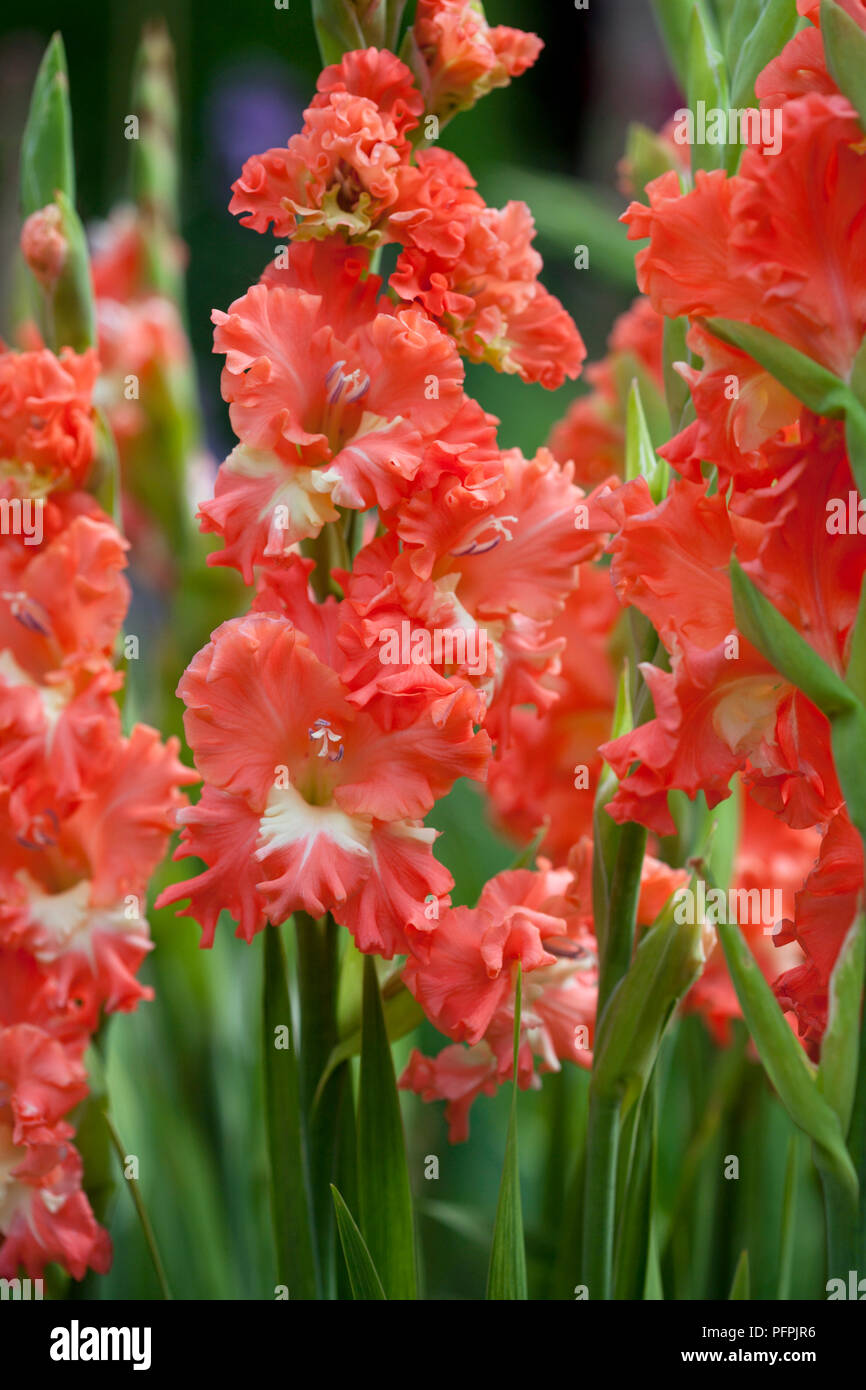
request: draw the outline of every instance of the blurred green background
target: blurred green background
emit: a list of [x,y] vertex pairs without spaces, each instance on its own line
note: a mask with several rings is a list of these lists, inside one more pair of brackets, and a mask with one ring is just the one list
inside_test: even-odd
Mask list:
[[[247,947],[222,926],[213,952],[199,952],[196,924],[167,913],[152,916],[156,950],[143,968],[157,999],[108,1025],[106,1049],[111,1103],[126,1153],[138,1156],[141,1187],[176,1298],[272,1298],[275,1278],[267,1201],[259,1051],[262,938]],[[577,320],[592,359],[601,356],[612,321],[635,296],[631,252],[616,219],[625,203],[615,172],[632,119],[657,127],[679,103],[647,5],[630,0],[596,0],[578,13],[568,0],[489,0],[488,19],[540,32],[547,45],[535,70],[449,125],[442,140],[468,163],[489,203],[523,197],[537,214],[546,281]],[[230,185],[247,155],[284,142],[299,127],[320,67],[307,0],[279,9],[270,1],[174,3],[166,17],[176,48],[182,117],[183,229],[189,248],[189,312],[210,448],[218,460],[232,443],[219,390],[219,363],[210,356],[210,310],[226,306],[260,275],[270,247],[227,214]],[[663,1263],[667,1297],[726,1297],[740,1248],[737,1230],[750,1229],[753,1298],[774,1295],[785,1160],[792,1128],[754,1062],[716,1051],[700,1019],[688,1018],[669,1037],[662,1060],[659,1202],[670,1213],[687,1171],[695,1178],[679,1207]],[[68,53],[81,212],[87,223],[105,216],[127,193],[129,147],[123,136],[133,56],[143,21],[161,13],[148,4],[81,1],[77,6],[40,1],[0,20],[0,265],[9,268],[18,235],[16,153],[37,64],[50,33],[61,29]],[[413,1177],[428,1298],[483,1297],[492,1221],[500,1177],[509,1098],[507,1089],[494,1101],[483,1098],[474,1106],[470,1143],[449,1147],[440,1107],[404,1098]],[[532,1296],[569,1299],[579,1278],[577,1253],[557,1251],[584,1111],[586,1076],[570,1069],[520,1098],[520,1139]],[[511,862],[513,851],[488,828],[482,793],[462,784],[430,819],[444,832],[437,849],[457,880],[456,901],[473,902],[488,877]],[[502,420],[501,441],[533,453],[580,387],[551,394],[479,367],[469,369],[469,390]],[[131,1202],[121,1181],[107,1197],[105,1216],[117,1250],[110,1276],[85,1280],[76,1297],[158,1298],[159,1291]],[[823,1291],[821,1221],[817,1188],[804,1160],[801,1171],[792,1293],[813,1298]],[[737,1073],[729,1107],[718,1104],[725,1070]],[[740,1156],[740,1180],[723,1181],[724,1155]],[[426,1027],[410,1041],[430,1052],[442,1042]],[[574,270],[574,246],[589,246],[589,270]],[[439,1181],[424,1180],[425,1156],[440,1158]],[[409,1052],[408,1039],[396,1048],[398,1068]],[[0,283],[1,302],[8,303],[8,277]]]

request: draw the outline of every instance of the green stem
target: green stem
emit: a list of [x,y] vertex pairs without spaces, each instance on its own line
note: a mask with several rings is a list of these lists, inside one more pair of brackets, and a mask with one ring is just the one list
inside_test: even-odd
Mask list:
[[133,196],[138,209],[145,253],[144,280],[152,292],[166,296],[175,303],[185,324],[185,289],[181,258],[175,241],[180,223],[179,193],[180,183],[177,143],[179,121],[173,45],[163,21],[145,24],[136,57],[131,110],[137,114],[140,122],[139,138],[131,143],[131,177]]
[[[620,1117],[620,1098],[601,1097],[591,1089],[587,1140],[583,1248],[583,1281],[587,1284],[591,1298],[611,1299],[612,1294],[613,1251],[616,1220],[616,1199]],[[597,1020],[601,1021],[608,1001],[630,966],[634,945],[636,914],[647,831],[643,827],[629,821],[620,831],[610,892],[603,946],[600,952]]]
[[637,906],[647,834],[645,827],[629,821],[622,828],[618,846],[611,888],[607,928],[600,966],[597,1017],[601,1018],[611,994],[628,969],[633,952]]
[[821,1177],[824,1195],[827,1241],[827,1278],[842,1278],[847,1285],[849,1271],[858,1269],[858,1196],[852,1174],[846,1172],[825,1152],[815,1146],[815,1161]]
[[318,600],[322,602],[331,595],[340,596],[340,590],[333,576],[335,569],[351,570],[352,562],[347,543],[342,516],[338,521],[326,524],[316,539],[301,542],[301,553],[315,560],[315,566],[310,575],[310,584]]
[[338,1179],[337,1142],[341,1097],[348,1078],[346,1066],[335,1069],[317,1101],[316,1094],[319,1082],[337,1038],[336,1020],[339,929],[329,914],[320,923],[301,912],[294,916],[298,952],[298,982],[300,1010],[299,1073],[301,1102],[312,1195],[314,1241],[317,1264],[317,1281],[324,1297],[332,1290],[335,1269],[334,1220],[330,1184]]
[[799,1164],[799,1151],[801,1136],[796,1130],[789,1140],[783,1196],[777,1294],[778,1301],[789,1301],[795,1239],[797,1195]]
[[[289,1288],[291,1298],[315,1299],[319,1293],[310,1222],[311,1203],[307,1152],[299,1095],[298,1061],[291,1016],[291,1005],[285,949],[280,926],[269,926],[264,934],[262,1009],[262,1059],[272,1223],[278,1282]],[[288,1030],[288,1046],[276,1046],[276,1035],[280,1029]]]
[[[654,1180],[656,1166],[657,1134],[656,1116],[658,1081],[655,1067],[645,1092],[626,1117],[624,1125],[618,1165],[617,1207],[619,1212],[615,1237],[613,1296],[617,1299],[641,1298],[644,1290],[652,1224]],[[628,1163],[622,1162],[627,1151]]]
[[[123,1175],[129,1188],[143,1234],[160,1288],[163,1299],[169,1301],[173,1298],[167,1279],[150,1220],[141,1195],[138,1179],[127,1177]],[[126,1163],[127,1151],[108,1112],[104,1111],[105,1124],[111,1141],[123,1169]]]
[[588,1129],[582,1276],[592,1300],[609,1300],[612,1295],[612,1277],[617,1165],[620,1125],[620,1101],[591,1094]]

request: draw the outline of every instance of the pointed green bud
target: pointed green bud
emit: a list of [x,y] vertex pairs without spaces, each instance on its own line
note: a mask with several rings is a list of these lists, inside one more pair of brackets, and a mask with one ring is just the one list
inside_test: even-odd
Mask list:
[[45,52],[36,79],[22,141],[20,166],[22,214],[26,217],[53,201],[57,192],[62,191],[72,203],[75,199],[75,182],[68,75],[63,41],[59,33],[53,36]]

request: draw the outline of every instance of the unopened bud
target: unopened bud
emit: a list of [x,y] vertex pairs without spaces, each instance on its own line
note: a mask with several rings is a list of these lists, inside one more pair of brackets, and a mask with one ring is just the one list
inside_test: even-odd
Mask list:
[[51,203],[29,216],[24,223],[21,234],[21,250],[28,266],[41,285],[48,291],[53,290],[61,275],[67,258],[68,244],[63,227],[62,211],[56,203]]

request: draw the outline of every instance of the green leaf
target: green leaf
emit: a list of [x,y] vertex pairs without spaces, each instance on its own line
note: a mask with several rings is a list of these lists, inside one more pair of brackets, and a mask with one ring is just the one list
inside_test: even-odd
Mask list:
[[831,722],[831,742],[835,767],[846,803],[846,808],[851,821],[866,843],[866,782],[862,775],[862,765],[863,753],[866,748],[866,709],[857,702],[849,709],[835,715]]
[[387,14],[387,30],[384,46],[392,52],[397,53],[400,38],[400,31],[403,14],[406,4],[406,0],[384,0],[385,7]]
[[806,641],[751,581],[733,556],[730,567],[735,613],[740,630],[755,647],[762,652],[778,671],[801,690],[831,720],[831,739],[835,765],[851,820],[862,836],[866,837],[866,784],[860,774],[860,764],[866,743],[866,708],[859,702],[848,684],[826,665]]
[[711,1068],[702,1076],[703,1110],[693,1131],[679,1168],[677,1187],[673,1203],[668,1211],[656,1213],[656,1237],[663,1256],[677,1230],[689,1222],[689,1208],[693,1210],[702,1170],[706,1171],[706,1156],[711,1147],[715,1143],[736,1096],[741,1091],[746,1068],[745,1053],[747,1037],[745,1028],[739,1023],[734,1026],[734,1035],[731,1046],[715,1050]]
[[586,1134],[584,1133],[575,1147],[574,1167],[558,1222],[558,1253],[553,1274],[552,1289],[557,1290],[566,1290],[574,1287],[574,1270],[575,1252],[581,1252],[583,1245],[584,1196],[586,1184]]
[[626,481],[642,476],[647,482],[653,501],[657,504],[666,496],[670,472],[667,462],[656,454],[650,435],[642,403],[638,381],[634,380],[629,391],[626,416]]
[[866,918],[859,913],[847,933],[836,960],[830,980],[827,1025],[822,1041],[817,1077],[819,1089],[839,1117],[842,1133],[847,1134],[852,1112],[857,1081],[862,986],[866,953]]
[[857,701],[845,682],[823,661],[809,644],[753,583],[734,556],[729,564],[735,614],[739,630],[771,663],[785,678],[795,685],[830,718],[857,707]]
[[840,90],[848,99],[857,112],[862,125],[866,130],[866,34],[851,16],[834,0],[822,0],[820,11],[820,28],[827,68]]
[[676,433],[684,427],[684,418],[692,400],[689,386],[673,365],[677,362],[692,363],[692,354],[686,343],[688,321],[684,316],[671,319],[665,317],[663,329],[663,368],[665,392],[672,432]]
[[737,1301],[750,1300],[750,1275],[748,1249],[743,1249],[738,1260],[729,1296],[729,1301]]
[[25,217],[53,202],[58,191],[64,192],[72,203],[75,199],[75,179],[72,143],[68,72],[63,42],[59,33],[55,33],[49,43],[38,71],[22,141],[20,166],[22,212]]
[[[593,842],[594,846],[592,868],[593,894],[593,909],[595,920],[602,932],[606,929],[612,882],[621,830],[604,809],[616,792],[618,780],[612,768],[605,763],[598,778],[593,811]],[[619,680],[610,739],[619,738],[633,728],[633,711],[631,702],[628,664],[624,663]]]
[[475,1209],[444,1202],[428,1200],[418,1202],[417,1207],[420,1215],[439,1224],[450,1232],[459,1236],[461,1240],[472,1242],[486,1251],[489,1243],[489,1222]]
[[[796,0],[761,0],[755,22],[747,34],[741,34],[736,11],[732,24],[727,50],[732,68],[730,105],[735,109],[756,104],[755,82],[759,74],[778,53],[793,35],[798,23]],[[747,10],[750,18],[756,7],[751,3],[737,6],[744,16]]]
[[730,923],[719,923],[717,928],[723,947],[729,971],[743,1014],[768,1076],[778,1095],[793,1120],[832,1158],[835,1168],[856,1186],[856,1176],[845,1148],[838,1116],[821,1094],[816,1083],[816,1071],[790,1028],[770,986],[762,974],[738,926]]
[[721,29],[724,49],[729,70],[733,73],[740,52],[759,19],[767,0],[733,0],[733,4],[725,5],[719,21]]
[[866,406],[866,335],[862,341],[853,361],[849,377],[849,384],[852,391],[861,404]]
[[731,880],[740,834],[740,798],[733,794],[711,809],[704,806],[705,823],[698,833],[696,844],[707,843],[707,859],[714,881],[727,886]]
[[693,0],[652,0],[656,21],[668,54],[669,60],[681,87],[685,90],[687,85],[689,68],[689,41],[690,23]]
[[849,392],[844,382],[828,369],[805,354],[761,328],[721,318],[705,319],[705,327],[717,338],[744,351],[762,366],[804,404],[818,414],[838,418],[844,415]]
[[790,1296],[790,1285],[796,1226],[797,1186],[799,1158],[800,1137],[795,1130],[789,1140],[783,1191],[778,1269],[777,1300],[786,1301]]
[[[389,1042],[395,1042],[412,1032],[424,1021],[423,1009],[403,985],[399,992],[382,1001],[387,1034]],[[356,1029],[333,1048],[317,1088],[317,1099],[321,1095],[333,1072],[341,1065],[361,1052],[362,1040],[362,1029]]]
[[76,1109],[72,1118],[75,1130],[75,1142],[84,1166],[83,1186],[97,1220],[105,1222],[109,1206],[116,1189],[113,1152],[110,1134],[105,1118],[109,1103],[105,1069],[100,1048],[106,1044],[107,1021],[103,1021],[97,1038],[88,1050],[85,1059],[88,1075],[89,1093]]
[[658,449],[671,438],[671,428],[667,405],[664,394],[647,368],[632,351],[626,350],[612,353],[609,359],[618,401],[618,407],[623,410],[627,407],[628,396],[633,383],[637,382],[648,431],[654,449]]
[[[727,109],[729,104],[727,71],[714,23],[703,0],[695,0],[689,23],[688,49],[687,102],[690,109],[696,114],[699,100],[705,104],[706,109]],[[726,145],[701,144],[696,141],[691,144],[692,171],[723,167],[726,155]]]
[[849,658],[845,681],[860,703],[866,705],[866,577],[861,586],[859,605],[854,626],[851,633]]
[[[831,720],[831,739],[835,765],[851,820],[862,836],[866,838],[866,784],[860,774],[860,764],[866,743],[866,710],[847,683],[822,661],[815,651],[765,596],[761,594],[733,556],[730,567],[735,613],[740,630],[783,676],[800,689]],[[854,672],[856,680],[860,658],[858,645],[858,664]],[[861,641],[859,632],[855,631],[857,642]]]
[[859,1221],[859,1186],[856,1173],[846,1151],[842,1151],[848,1166],[835,1155],[816,1145],[814,1158],[823,1186],[827,1245],[827,1277],[847,1279],[849,1270],[857,1269],[860,1257]]
[[644,199],[647,184],[676,167],[670,147],[653,129],[634,121],[627,129],[625,160],[635,198]]
[[56,352],[67,346],[80,353],[96,344],[96,320],[87,243],[83,225],[74,207],[65,192],[59,191],[56,200],[62,216],[62,232],[66,242],[66,256],[63,268],[52,293],[46,340]]
[[673,920],[672,908],[669,903],[658,922],[644,933],[627,974],[617,985],[597,1026],[594,1048],[592,1088],[597,1096],[621,1100],[624,1113],[642,1094],[656,1057],[661,1040],[675,1006],[697,976],[703,963],[702,924],[680,925]]
[[402,1121],[393,1063],[373,956],[364,958],[362,1037],[358,1110],[358,1180],[360,1224],[388,1299],[413,1299],[417,1296],[413,1214]]
[[366,36],[359,15],[357,6],[350,0],[312,0],[313,21],[322,61],[326,65],[340,62],[345,52],[367,48],[374,40]]
[[487,1300],[527,1300],[526,1260],[519,1172],[517,1128],[518,1059],[519,1050],[522,984],[522,968],[518,967],[515,993],[512,1095],[504,1164],[498,1199],[487,1284]]
[[595,1084],[595,1064],[591,1085],[586,1150],[585,1187],[583,1202],[583,1232],[581,1278],[591,1299],[605,1301],[612,1297],[613,1256],[616,1207],[617,1170],[621,1124],[620,1097],[601,1094]]
[[636,1113],[635,1131],[627,1177],[624,1186],[616,1244],[614,1298],[619,1299],[640,1299],[643,1295],[647,1278],[651,1273],[649,1266],[655,1191],[657,1133],[656,1084],[653,1080],[648,1087],[644,1100],[632,1113]]
[[320,923],[300,911],[294,914],[297,946],[297,967],[300,1035],[299,1080],[312,1198],[312,1224],[323,1295],[328,1296],[331,1289],[336,1255],[333,1205],[329,1184],[338,1178],[340,1118],[349,1079],[347,1067],[338,1068],[331,1074],[328,1084],[316,1090],[331,1051],[337,1041],[336,1020],[337,968],[341,929],[328,914]]
[[75,209],[75,185],[68,78],[64,48],[59,34],[55,34],[48,46],[37,75],[21,146],[21,206],[25,217],[52,205],[60,211],[60,231],[66,244],[65,262],[56,283],[48,291],[34,285],[29,274],[25,277],[34,287],[25,294],[48,347],[57,352],[67,345],[79,353],[96,343],[96,324],[87,245],[83,227]]
[[[125,1181],[138,1217],[140,1226],[153,1266],[163,1299],[170,1302],[173,1298],[152,1226],[142,1195],[138,1178],[128,1177],[124,1173]],[[117,1130],[108,1109],[103,1108],[102,1117],[108,1133],[110,1142],[124,1171],[128,1152]]]
[[851,395],[845,410],[845,441],[849,460],[861,497],[866,497],[866,413],[862,401]]
[[368,1248],[360,1231],[337,1188],[332,1183],[331,1188],[338,1232],[354,1299],[368,1301],[386,1299],[385,1292]]
[[663,1301],[665,1296],[661,1269],[661,1265],[655,1226],[656,1220],[655,1208],[652,1210],[650,1221],[650,1228],[645,1281],[643,1295],[643,1301]]
[[306,1178],[307,1160],[303,1138],[297,1061],[292,1023],[285,949],[280,927],[270,926],[265,931],[262,1006],[262,1034],[264,1087],[273,1238],[276,1252],[278,1282],[285,1285],[293,1298],[314,1299],[317,1295],[317,1281],[309,1219],[310,1200]]
[[602,1017],[608,1001],[620,980],[629,968],[633,953],[642,868],[646,850],[647,836],[646,828],[634,822],[627,822],[618,827],[616,854],[605,919],[595,919],[599,956],[598,1018]]

